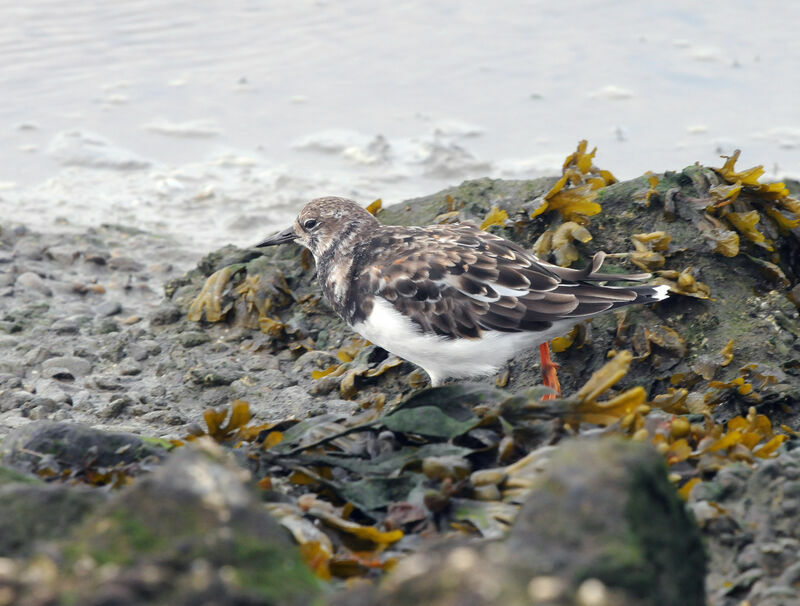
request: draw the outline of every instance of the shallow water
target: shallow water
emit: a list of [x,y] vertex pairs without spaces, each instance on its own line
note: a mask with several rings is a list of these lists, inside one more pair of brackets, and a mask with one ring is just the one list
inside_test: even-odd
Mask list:
[[742,165],[763,164],[773,176],[800,176],[800,114],[797,110],[799,39],[787,24],[800,23],[800,5],[771,1],[642,3],[629,0],[551,2],[411,2],[376,5],[368,2],[207,2],[132,0],[121,3],[0,0],[0,87],[0,215],[46,228],[59,217],[77,225],[116,221],[170,234],[200,252],[228,242],[248,243],[291,219],[296,209],[312,196],[337,193],[368,202],[378,196],[390,203],[478,176],[529,177],[556,173],[564,156],[584,137],[599,148],[597,163],[623,178],[700,162],[715,165],[720,154],[743,148]]

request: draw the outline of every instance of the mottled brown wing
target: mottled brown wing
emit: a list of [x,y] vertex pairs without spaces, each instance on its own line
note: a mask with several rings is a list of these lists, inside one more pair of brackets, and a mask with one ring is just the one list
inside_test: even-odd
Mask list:
[[509,242],[466,225],[437,228],[398,228],[383,231],[379,240],[370,244],[376,255],[358,278],[357,290],[382,297],[421,327],[424,332],[455,338],[460,337],[478,338],[484,329],[511,331],[542,329],[549,326],[548,313],[567,313],[576,306],[575,296],[553,293],[561,280],[547,269],[540,268],[526,252]]
[[617,306],[637,301],[637,293],[631,289],[593,285],[586,282],[613,279],[642,279],[648,275],[623,276],[597,273],[604,256],[600,252],[585,270],[565,269],[542,262],[516,244],[467,224],[455,226],[417,228],[396,228],[383,231],[379,241],[371,243],[376,256],[358,279],[357,289],[381,296],[421,327],[424,332],[454,338],[461,337],[478,338],[483,330],[510,332],[545,330],[558,320],[591,316]]

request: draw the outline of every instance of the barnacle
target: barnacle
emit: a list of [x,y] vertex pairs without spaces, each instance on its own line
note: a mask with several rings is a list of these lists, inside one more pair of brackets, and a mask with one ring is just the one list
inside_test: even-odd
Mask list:
[[493,206],[484,219],[480,226],[480,230],[485,230],[489,227],[495,225],[504,226],[509,217],[506,211],[498,208],[497,206]]

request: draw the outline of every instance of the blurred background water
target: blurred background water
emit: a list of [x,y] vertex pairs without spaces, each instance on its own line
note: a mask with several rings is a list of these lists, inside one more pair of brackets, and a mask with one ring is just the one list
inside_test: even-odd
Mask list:
[[169,234],[201,252],[232,241],[243,246],[291,220],[297,208],[314,196],[339,193],[366,203],[380,196],[387,204],[481,176],[526,178],[558,173],[561,161],[583,137],[599,149],[596,163],[623,178],[701,163],[719,166],[719,155],[743,148],[742,165],[764,164],[770,177],[800,176],[800,112],[797,107],[800,5],[772,0],[727,0],[647,2],[614,0],[464,2],[456,0],[379,3],[363,1],[200,1],[0,0],[0,216],[40,227],[116,222]]

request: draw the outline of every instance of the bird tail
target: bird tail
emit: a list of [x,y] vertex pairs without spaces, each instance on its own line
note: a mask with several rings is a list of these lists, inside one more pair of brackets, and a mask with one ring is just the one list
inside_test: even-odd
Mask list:
[[640,286],[630,287],[627,289],[636,293],[636,299],[629,303],[636,304],[645,304],[660,301],[669,297],[669,287],[666,285],[657,285],[655,286]]

